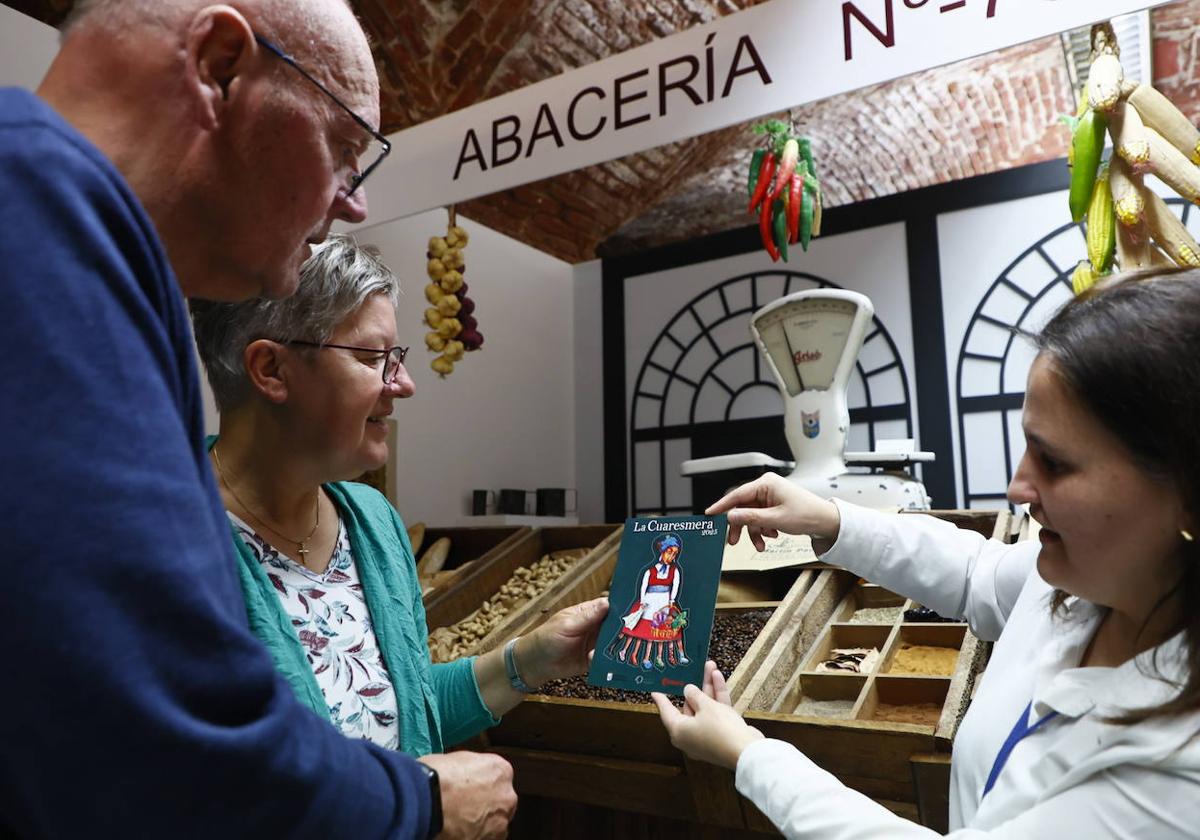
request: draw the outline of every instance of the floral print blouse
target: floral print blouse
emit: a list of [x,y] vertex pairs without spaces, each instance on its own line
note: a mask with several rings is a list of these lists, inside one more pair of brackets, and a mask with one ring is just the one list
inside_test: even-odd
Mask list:
[[331,721],[346,736],[364,738],[389,749],[399,749],[398,700],[375,634],[344,523],[339,520],[338,540],[329,564],[323,573],[314,572],[278,551],[238,517],[229,512],[230,519],[274,586],[299,638],[329,708]]

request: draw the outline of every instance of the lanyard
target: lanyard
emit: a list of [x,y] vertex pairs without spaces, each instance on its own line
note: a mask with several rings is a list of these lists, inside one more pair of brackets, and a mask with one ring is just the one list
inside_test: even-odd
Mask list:
[[1028,721],[1032,706],[1031,700],[1021,714],[999,751],[994,762],[984,787],[983,796],[985,797],[995,784],[1013,749],[1024,738],[1034,733],[1046,723],[1057,716],[1059,712],[1053,711],[1031,725]]

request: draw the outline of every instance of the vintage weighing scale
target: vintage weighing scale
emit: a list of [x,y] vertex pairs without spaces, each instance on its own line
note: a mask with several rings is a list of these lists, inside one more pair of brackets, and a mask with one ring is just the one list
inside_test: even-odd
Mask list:
[[850,423],[846,395],[849,380],[874,313],[870,300],[862,294],[846,290],[820,289],[792,293],[765,306],[751,317],[750,331],[783,395],[785,435],[795,461],[784,461],[759,452],[725,455],[684,461],[680,470],[684,476],[751,468],[789,472],[787,478],[825,498],[836,497],[868,507],[929,510],[930,502],[923,484],[902,471],[914,462],[933,461],[934,453],[914,451],[912,441],[879,441],[878,452],[846,452],[845,447]]

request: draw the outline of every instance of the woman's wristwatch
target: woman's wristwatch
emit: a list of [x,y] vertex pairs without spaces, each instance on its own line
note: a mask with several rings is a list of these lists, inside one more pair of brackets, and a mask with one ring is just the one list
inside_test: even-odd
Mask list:
[[439,776],[436,770],[423,763],[418,761],[418,766],[424,771],[429,787],[431,806],[431,814],[428,837],[431,840],[443,831],[443,815]]

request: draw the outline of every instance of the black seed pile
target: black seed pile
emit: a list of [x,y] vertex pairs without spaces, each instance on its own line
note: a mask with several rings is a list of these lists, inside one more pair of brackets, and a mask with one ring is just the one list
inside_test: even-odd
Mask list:
[[714,660],[722,674],[727,678],[731,675],[745,654],[761,632],[774,611],[765,609],[727,615],[718,614],[715,620],[707,658]]
[[[715,618],[707,657],[713,659],[725,677],[731,675],[749,648],[764,628],[773,611],[764,609],[735,614],[718,613]],[[588,684],[583,676],[546,682],[535,694],[546,696],[598,700],[626,703],[643,704],[651,702],[648,693],[601,687]],[[682,705],[682,697],[671,697],[676,706]]]

